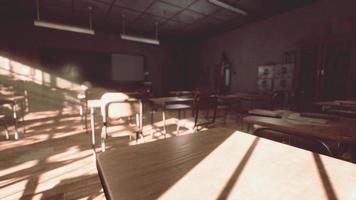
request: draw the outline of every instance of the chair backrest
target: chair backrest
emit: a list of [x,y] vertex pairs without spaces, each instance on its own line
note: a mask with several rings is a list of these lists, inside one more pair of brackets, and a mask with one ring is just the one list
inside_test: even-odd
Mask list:
[[101,98],[102,105],[101,108],[101,112],[105,122],[106,118],[113,119],[117,119],[119,118],[132,116],[136,114],[140,114],[142,105],[141,105],[140,101],[136,100],[131,101],[128,95],[127,95],[123,93],[105,93]]
[[[198,119],[203,117],[202,115],[202,111],[204,110],[208,112],[208,116],[205,116],[209,119],[205,121],[204,124],[208,124],[213,123],[215,122],[217,105],[217,97],[216,95],[212,95],[209,93],[197,93],[194,100],[193,108],[193,112],[195,119],[195,126],[197,126],[202,125],[197,122],[200,120]],[[212,111],[212,116],[209,116],[210,112],[208,111]]]

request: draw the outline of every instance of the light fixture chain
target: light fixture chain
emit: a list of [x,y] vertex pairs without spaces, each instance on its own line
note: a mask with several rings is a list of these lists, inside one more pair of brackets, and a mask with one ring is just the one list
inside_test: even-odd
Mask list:
[[39,2],[39,0],[36,0],[37,12],[37,20],[40,20],[40,10],[39,5],[40,7]]

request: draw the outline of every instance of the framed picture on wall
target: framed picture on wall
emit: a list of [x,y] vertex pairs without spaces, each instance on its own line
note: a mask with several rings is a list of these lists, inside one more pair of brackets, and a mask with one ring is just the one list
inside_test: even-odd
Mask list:
[[291,90],[292,88],[292,79],[290,78],[275,78],[273,81],[273,86],[274,90],[284,91]]
[[274,68],[274,72],[275,78],[291,78],[293,77],[294,69],[294,64],[278,64],[280,65],[275,65]]
[[261,92],[267,92],[272,90],[272,79],[266,78],[264,79],[258,79],[258,90]]
[[266,66],[259,66],[258,69],[258,78],[261,79],[273,78],[273,70],[274,66],[272,65],[268,65]]

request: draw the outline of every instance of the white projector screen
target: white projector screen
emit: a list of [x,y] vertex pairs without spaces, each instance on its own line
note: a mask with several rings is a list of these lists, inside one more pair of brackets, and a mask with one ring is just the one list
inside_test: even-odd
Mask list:
[[143,81],[144,79],[144,58],[143,56],[124,54],[113,54],[111,55],[112,67],[112,80],[115,81]]

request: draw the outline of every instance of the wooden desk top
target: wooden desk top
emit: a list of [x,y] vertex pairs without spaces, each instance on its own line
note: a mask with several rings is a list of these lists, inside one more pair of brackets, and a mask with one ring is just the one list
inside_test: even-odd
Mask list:
[[98,169],[110,199],[174,199],[247,199],[251,200],[258,199],[300,199],[304,198],[311,199],[356,199],[356,165],[350,163],[271,141],[240,132],[222,128],[218,128],[203,132],[171,138],[165,140],[128,147],[124,147],[98,154],[97,159]]
[[260,101],[266,100],[270,100],[271,98],[271,97],[264,95],[259,94],[243,93],[235,93],[237,94],[220,95],[216,96],[220,99],[225,100],[244,100],[253,101],[257,101],[262,100]]
[[178,96],[181,95],[191,95],[195,94],[195,91],[170,91],[169,94]]
[[338,100],[334,101],[331,101],[317,102],[316,105],[330,107],[332,108],[336,108],[342,110],[349,110],[356,111],[356,101]]
[[281,118],[283,115],[284,111],[280,110],[275,111],[262,109],[253,109],[248,111],[248,114],[260,116],[271,117],[277,118]]
[[349,143],[356,144],[356,120],[344,118],[334,119],[330,119],[312,118],[299,116],[295,113],[292,113],[287,116],[283,116],[281,119],[275,118],[255,116],[249,116],[242,119],[247,123],[259,125],[271,128],[280,131],[287,133],[292,134],[298,135],[306,137],[314,137],[314,138],[330,140],[338,142]]
[[194,100],[193,98],[179,97],[158,97],[156,98],[149,98],[149,102],[150,101],[153,103],[157,105],[164,105],[168,103],[174,103],[189,102]]
[[[101,99],[91,99],[93,100],[88,100],[87,103],[88,107],[91,108],[100,108],[102,106],[102,102]],[[135,101],[138,99],[134,98],[129,98],[128,101]]]

